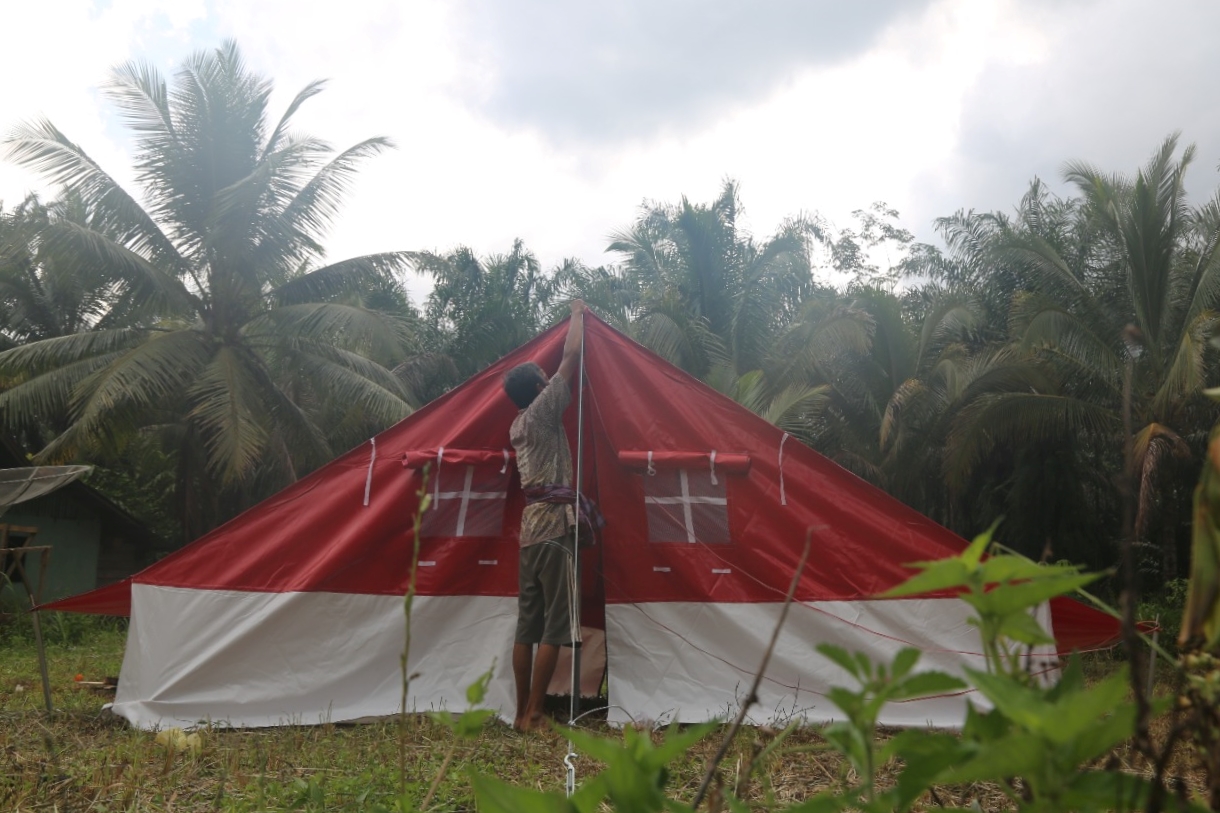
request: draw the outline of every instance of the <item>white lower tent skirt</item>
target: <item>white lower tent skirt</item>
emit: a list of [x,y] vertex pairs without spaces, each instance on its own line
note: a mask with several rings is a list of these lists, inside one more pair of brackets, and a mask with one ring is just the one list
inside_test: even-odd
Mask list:
[[[113,711],[142,729],[210,724],[243,727],[339,722],[398,713],[401,703],[404,632],[403,599],[396,597],[327,593],[265,593],[161,587],[133,585],[131,625]],[[728,716],[748,687],[780,610],[780,604],[649,603],[607,606],[606,650],[609,670],[610,720],[694,721]],[[793,606],[750,721],[762,724],[801,715],[812,722],[834,718],[835,712],[823,695],[831,684],[849,685],[843,673],[812,650],[824,640],[887,662],[905,641],[927,652],[920,666],[960,673],[963,664],[981,664],[980,657],[958,654],[978,651],[977,631],[965,623],[968,607],[958,600],[826,602]],[[466,687],[495,665],[485,704],[510,719],[515,705],[511,657],[517,610],[515,597],[419,596],[413,609],[408,710],[464,710]],[[894,725],[960,725],[964,699],[955,697],[891,706],[882,719]],[[599,683],[602,662],[592,646],[581,662],[585,687]],[[564,667],[557,671],[555,685],[568,685]]]
[[[734,717],[746,697],[782,609],[782,603],[657,603],[606,606],[606,625],[610,722],[693,722]],[[793,603],[746,721],[752,724],[783,724],[798,717],[813,724],[843,718],[825,694],[831,686],[857,687],[850,675],[813,649],[826,642],[888,665],[901,648],[912,647],[923,652],[915,671],[942,671],[961,676],[965,667],[984,669],[978,629],[966,622],[973,611],[959,599],[903,599]],[[974,692],[886,705],[879,719],[883,725],[957,727],[964,723],[967,699],[979,706],[987,703]],[[1033,668],[1048,673],[1058,668],[1050,648],[1034,654]],[[1051,633],[1049,606],[1045,604],[1036,618]]]

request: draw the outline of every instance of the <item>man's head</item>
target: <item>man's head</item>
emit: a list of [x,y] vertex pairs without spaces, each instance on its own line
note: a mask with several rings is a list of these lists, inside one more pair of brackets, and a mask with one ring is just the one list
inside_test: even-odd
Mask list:
[[547,383],[547,377],[539,365],[531,362],[516,366],[504,375],[503,384],[506,393],[519,409],[525,409],[532,403]]

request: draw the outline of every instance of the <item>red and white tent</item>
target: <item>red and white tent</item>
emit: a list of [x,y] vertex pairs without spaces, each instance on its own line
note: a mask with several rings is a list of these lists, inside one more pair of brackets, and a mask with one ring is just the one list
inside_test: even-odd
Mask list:
[[[567,327],[563,322],[397,425],[127,581],[46,606],[51,609],[132,616],[114,712],[145,728],[209,721],[238,727],[340,721],[394,713],[400,708],[403,604],[414,543],[412,526],[426,464],[434,503],[423,519],[410,654],[410,709],[464,708],[466,686],[496,664],[486,703],[511,718],[514,701],[510,653],[515,625],[519,517],[523,504],[507,434],[516,409],[502,391],[501,374],[526,360],[557,368]],[[584,685],[596,690],[606,670],[611,720],[698,721],[731,714],[743,698],[778,615],[810,528],[814,547],[750,719],[756,723],[800,715],[813,722],[833,719],[838,712],[824,696],[829,686],[850,684],[846,674],[813,650],[826,641],[886,662],[905,645],[924,651],[920,668],[954,671],[983,662],[966,604],[954,598],[869,599],[912,575],[904,564],[959,553],[965,541],[834,464],[591,316],[586,322],[582,490],[597,500],[609,522],[598,545],[583,552]],[[1073,601],[1060,600],[1040,614],[1062,651],[1108,645],[1118,633],[1116,622]],[[964,717],[965,697],[953,696],[889,705],[882,722],[897,725],[958,725]],[[577,450],[576,398],[567,415],[570,442]],[[561,664],[556,682],[569,680]]]

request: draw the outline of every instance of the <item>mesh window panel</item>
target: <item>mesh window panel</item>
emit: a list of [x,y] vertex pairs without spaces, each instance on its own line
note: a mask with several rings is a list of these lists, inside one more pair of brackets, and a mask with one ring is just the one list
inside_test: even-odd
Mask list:
[[421,537],[496,537],[502,535],[509,477],[508,473],[501,474],[498,466],[493,465],[441,466],[439,484],[432,489],[433,503],[424,515],[421,525]]
[[643,475],[650,543],[683,543],[726,544],[730,543],[727,513],[727,500],[724,476],[719,476],[714,484],[708,471],[680,469],[667,470],[661,469],[653,475]]

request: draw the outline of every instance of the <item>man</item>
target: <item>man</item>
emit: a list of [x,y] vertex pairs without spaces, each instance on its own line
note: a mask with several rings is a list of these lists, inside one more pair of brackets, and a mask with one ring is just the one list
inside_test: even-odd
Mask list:
[[[517,707],[513,727],[527,731],[544,725],[543,703],[556,666],[560,646],[570,646],[579,641],[579,585],[573,557],[576,515],[572,505],[533,501],[524,508],[521,522],[519,564],[519,615],[513,654]],[[562,417],[571,399],[570,382],[577,371],[583,339],[584,301],[571,302],[571,319],[558,371],[549,379],[536,363],[521,364],[505,374],[505,391],[520,410],[510,429],[510,440],[516,452],[522,488],[572,484],[572,461]]]

